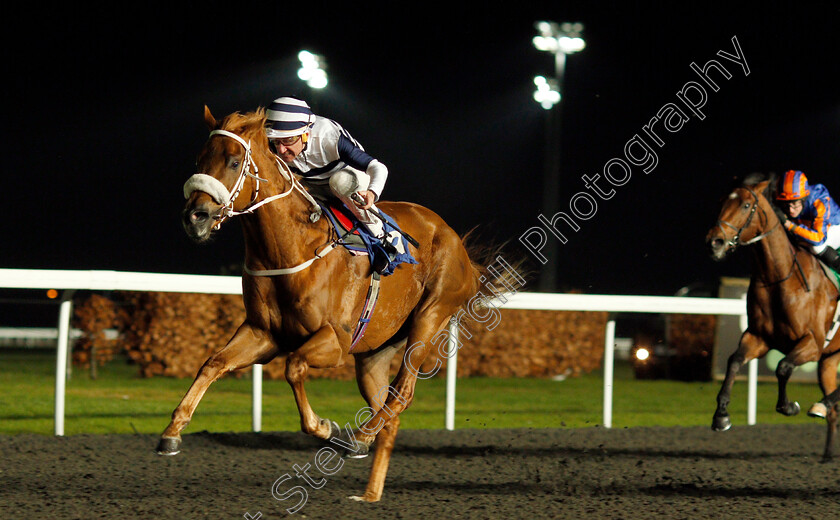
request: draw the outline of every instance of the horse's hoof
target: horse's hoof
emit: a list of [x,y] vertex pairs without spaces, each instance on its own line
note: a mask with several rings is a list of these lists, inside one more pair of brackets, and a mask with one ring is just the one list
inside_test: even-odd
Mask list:
[[811,406],[807,414],[808,416],[825,419],[827,415],[828,411],[827,407],[821,402],[817,402]]
[[712,430],[721,432],[721,431],[728,431],[731,427],[731,421],[729,415],[716,415],[713,417]]
[[162,437],[160,440],[156,450],[156,454],[164,456],[172,456],[176,455],[180,452],[180,448],[181,440],[176,438],[172,438]]
[[360,502],[377,502],[380,500],[377,498],[373,498],[366,496],[368,495],[364,495],[362,496],[349,496],[348,498],[355,501]]
[[341,448],[340,453],[343,458],[350,458],[359,459],[367,457],[369,453],[369,445],[359,441],[351,434],[338,430],[339,435],[331,435],[331,442]]
[[328,440],[330,439],[339,437],[342,433],[341,426],[337,422],[330,420],[325,420],[330,426],[330,432],[327,438]]
[[801,410],[800,406],[798,402],[791,402],[793,403],[788,403],[784,406],[777,407],[776,410],[777,412],[786,416],[794,416],[798,414]]
[[355,444],[355,450],[352,450],[345,448],[344,458],[359,459],[366,458],[369,454],[369,446],[363,443],[356,441]]

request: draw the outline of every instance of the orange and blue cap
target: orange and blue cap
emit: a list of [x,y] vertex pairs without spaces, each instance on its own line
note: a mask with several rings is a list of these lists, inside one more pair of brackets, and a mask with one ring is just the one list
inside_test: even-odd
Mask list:
[[810,194],[810,186],[806,176],[802,171],[794,170],[789,170],[779,180],[778,192],[776,196],[776,200],[783,201],[793,201],[802,199],[806,197]]

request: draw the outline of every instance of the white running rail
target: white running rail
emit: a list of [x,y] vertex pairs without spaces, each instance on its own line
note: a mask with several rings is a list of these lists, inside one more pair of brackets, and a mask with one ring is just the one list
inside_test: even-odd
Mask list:
[[[0,269],[0,288],[64,290],[59,312],[56,371],[55,420],[55,435],[64,435],[64,400],[70,324],[73,290],[110,290],[220,294],[242,294],[241,278],[236,276],[189,275],[111,271]],[[746,306],[744,299],[570,294],[518,293],[510,296],[500,308],[536,310],[700,314],[745,316]],[[606,330],[604,365],[604,396],[603,419],[605,427],[612,427],[613,365],[615,322],[609,319]],[[446,429],[454,430],[455,392],[457,349],[452,348],[455,352],[447,369]],[[252,427],[255,432],[261,430],[262,365],[254,365]],[[755,424],[755,411],[756,360],[752,360],[749,375],[750,394],[748,424]]]

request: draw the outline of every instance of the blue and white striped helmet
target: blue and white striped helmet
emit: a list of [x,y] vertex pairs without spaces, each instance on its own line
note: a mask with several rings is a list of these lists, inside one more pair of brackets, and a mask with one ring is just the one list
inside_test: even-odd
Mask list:
[[269,139],[276,138],[290,137],[303,134],[314,122],[314,115],[306,102],[292,97],[281,97],[273,101],[267,110],[266,133]]

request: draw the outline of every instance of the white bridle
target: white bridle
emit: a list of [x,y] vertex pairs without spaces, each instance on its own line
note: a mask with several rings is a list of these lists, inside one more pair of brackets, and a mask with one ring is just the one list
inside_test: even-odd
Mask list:
[[[185,198],[189,198],[194,191],[203,191],[212,197],[215,202],[223,206],[222,211],[214,228],[218,229],[225,219],[234,216],[253,213],[258,208],[268,203],[288,196],[293,190],[297,190],[309,201],[313,208],[313,212],[310,216],[310,220],[317,221],[320,216],[321,208],[311,196],[300,184],[284,162],[275,157],[280,173],[289,184],[289,188],[284,192],[256,202],[259,194],[260,183],[269,181],[258,176],[258,167],[252,155],[250,144],[237,134],[224,130],[212,130],[209,136],[220,135],[234,139],[244,148],[245,152],[240,169],[239,175],[231,190],[215,177],[202,173],[196,173],[187,180],[183,189]],[[234,202],[240,193],[248,176],[255,179],[255,186],[250,205],[241,211],[237,211],[233,209]]]
[[[295,189],[313,206],[309,221],[316,222],[322,213],[321,207],[301,184],[283,161],[275,157],[280,173],[289,184],[289,188],[285,191],[256,202],[259,192],[260,183],[269,181],[258,176],[258,167],[252,156],[250,144],[237,134],[224,130],[212,130],[209,136],[220,135],[234,139],[243,146],[245,151],[239,175],[231,191],[220,181],[214,177],[203,173],[196,173],[187,180],[183,189],[185,198],[189,198],[194,191],[202,191],[211,196],[215,202],[223,206],[221,213],[213,227],[217,230],[225,219],[234,216],[252,213],[261,206],[290,195]],[[333,240],[313,258],[299,265],[289,268],[253,271],[244,265],[246,273],[256,276],[269,276],[291,274],[305,269],[316,260],[322,258],[337,246]],[[255,180],[255,186],[250,205],[241,211],[233,210],[234,202],[243,188],[245,181],[249,176]]]

